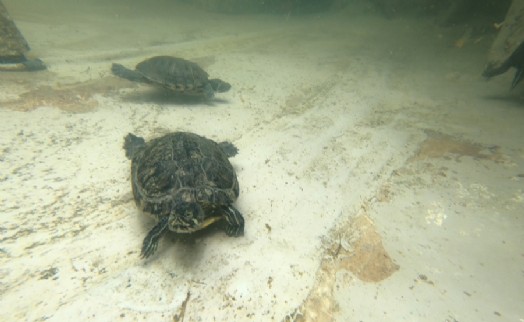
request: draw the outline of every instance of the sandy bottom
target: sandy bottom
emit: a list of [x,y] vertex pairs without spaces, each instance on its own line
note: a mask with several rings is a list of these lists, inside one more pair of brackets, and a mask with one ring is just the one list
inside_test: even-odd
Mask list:
[[[50,65],[45,73],[0,73],[0,320],[53,321],[120,321],[523,321],[524,257],[524,138],[522,87],[510,92],[510,73],[487,82],[479,77],[494,34],[462,39],[467,29],[441,29],[425,19],[387,19],[358,8],[307,17],[218,15],[159,0],[140,5],[129,1],[4,0],[35,54]],[[231,140],[241,151],[231,161],[237,171],[241,193],[236,205],[246,219],[245,237],[231,238],[213,228],[186,238],[165,237],[153,257],[145,261],[138,257],[143,237],[155,223],[137,210],[130,191],[129,164],[122,149],[123,138],[129,131],[150,139],[171,131],[192,131],[219,141]],[[133,66],[144,58],[159,54],[180,56],[197,62],[212,75],[231,82],[233,89],[210,102],[182,99],[163,91],[112,77],[109,71],[111,61]]]

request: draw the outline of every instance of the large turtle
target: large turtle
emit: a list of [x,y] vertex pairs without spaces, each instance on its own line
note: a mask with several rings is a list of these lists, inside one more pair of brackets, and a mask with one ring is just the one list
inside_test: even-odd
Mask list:
[[30,49],[29,45],[16,26],[14,22],[9,15],[5,6],[4,6],[0,0],[0,71],[37,71],[47,69],[46,65],[40,59],[36,58],[31,59],[26,56]]
[[146,143],[144,139],[130,133],[125,138],[124,148],[128,158],[132,160],[131,169],[132,190],[136,204],[143,212],[153,215],[158,221],[144,239],[140,255],[145,259],[155,252],[160,238],[168,230],[178,233],[191,233],[204,228],[217,221],[224,220],[226,235],[235,237],[243,235],[244,219],[240,212],[232,205],[239,194],[239,186],[235,172],[228,159],[237,153],[236,147],[230,142],[217,143],[211,140],[193,133],[185,132],[174,132],[152,140]]
[[232,88],[230,84],[219,79],[208,79],[208,74],[199,66],[195,63],[184,59],[168,56],[157,56],[145,60],[136,65],[135,70],[131,70],[120,64],[113,63],[111,70],[114,75],[133,81],[151,84],[156,84],[178,93],[190,95],[202,95],[207,98],[212,98],[215,92],[225,92]]
[[524,1],[514,1],[509,9],[505,19],[495,40],[489,52],[487,65],[482,75],[488,78],[504,73],[512,67],[517,69],[511,85],[513,89],[524,77]]

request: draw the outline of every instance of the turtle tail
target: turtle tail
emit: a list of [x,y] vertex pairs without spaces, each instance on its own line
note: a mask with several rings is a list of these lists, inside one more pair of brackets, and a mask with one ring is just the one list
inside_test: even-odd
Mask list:
[[125,138],[124,146],[123,146],[126,152],[126,157],[131,160],[137,153],[140,150],[145,146],[145,141],[143,138],[133,135],[135,134],[129,133]]
[[120,64],[114,63],[113,63],[111,67],[111,70],[114,75],[131,81],[142,82],[147,82],[147,79],[138,72],[127,68]]

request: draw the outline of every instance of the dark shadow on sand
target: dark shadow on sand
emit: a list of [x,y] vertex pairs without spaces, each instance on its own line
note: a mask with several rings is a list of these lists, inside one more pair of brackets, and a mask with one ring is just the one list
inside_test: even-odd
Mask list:
[[150,262],[157,260],[161,257],[166,256],[174,256],[175,262],[181,266],[189,269],[195,266],[198,266],[207,247],[213,247],[212,243],[213,239],[220,237],[213,237],[213,236],[223,234],[225,238],[231,238],[226,235],[221,221],[220,221],[208,227],[190,234],[179,234],[169,231],[162,237],[157,250],[154,255],[144,261],[146,265]]
[[216,96],[211,99],[207,99],[200,96],[182,95],[166,89],[160,88],[150,88],[148,89],[138,89],[132,92],[124,94],[120,94],[120,99],[127,102],[139,104],[151,103],[161,105],[169,105],[173,104],[178,105],[215,105],[228,103],[228,100]]
[[507,91],[510,93],[504,93],[492,95],[485,95],[482,97],[488,101],[499,102],[507,103],[505,104],[509,105],[519,108],[524,108],[524,92],[520,91],[521,92],[511,92]]

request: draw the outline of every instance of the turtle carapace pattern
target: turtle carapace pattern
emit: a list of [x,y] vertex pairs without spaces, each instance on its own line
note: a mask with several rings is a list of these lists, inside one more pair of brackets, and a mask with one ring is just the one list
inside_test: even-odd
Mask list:
[[174,132],[147,142],[142,138],[129,133],[125,138],[124,147],[127,156],[131,161],[131,179],[133,195],[138,208],[157,219],[157,223],[149,232],[143,242],[141,253],[142,258],[150,257],[156,251],[158,243],[163,234],[169,230],[178,233],[191,233],[204,228],[218,221],[224,221],[227,236],[243,236],[244,220],[242,214],[232,205],[239,195],[239,186],[236,174],[228,158],[237,154],[237,148],[230,142],[217,143],[211,140],[193,133],[185,132]]
[[212,98],[216,92],[225,92],[232,88],[230,84],[219,79],[209,79],[207,72],[202,69],[199,65],[193,62],[180,58],[168,56],[157,56],[145,60],[136,65],[135,70],[129,69],[120,64],[113,63],[111,70],[114,75],[132,81],[150,84],[157,85],[181,94],[196,96],[203,96],[208,99]]

